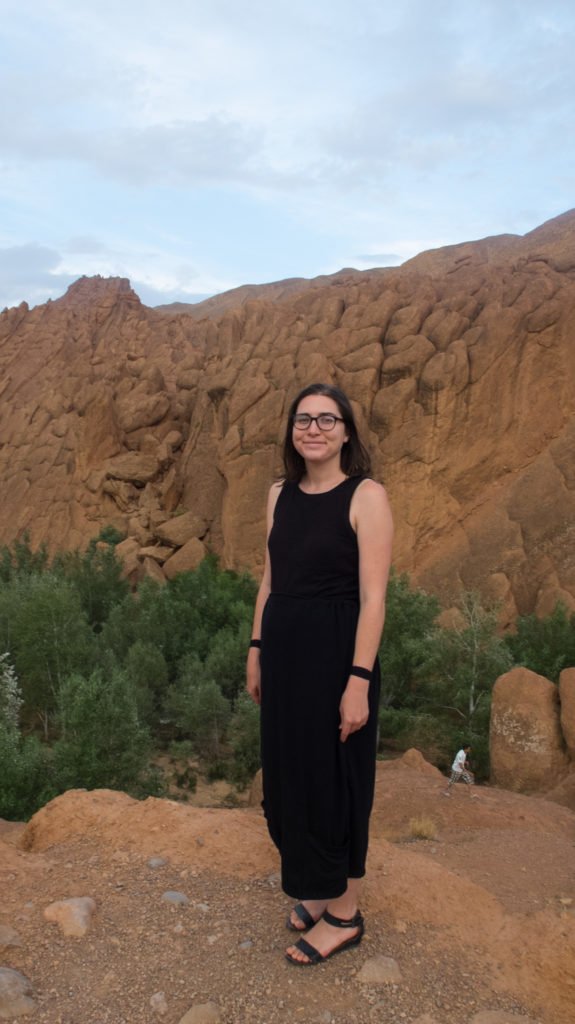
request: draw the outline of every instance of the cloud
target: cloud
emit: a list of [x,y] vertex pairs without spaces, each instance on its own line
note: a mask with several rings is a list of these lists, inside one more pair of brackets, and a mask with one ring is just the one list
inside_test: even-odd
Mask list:
[[133,280],[131,283],[133,289],[146,306],[152,307],[169,304],[176,302],[193,304],[205,300],[215,293],[187,292],[181,288],[165,289],[161,289],[155,288],[144,282]]
[[361,254],[356,257],[356,260],[364,264],[368,264],[372,267],[385,266],[396,266],[401,264],[404,258],[396,253],[374,252],[375,253]]
[[[11,301],[43,301],[46,291],[85,273],[126,275],[154,296],[207,295],[244,282],[314,274],[356,263],[394,265],[424,248],[502,231],[523,231],[572,205],[573,125],[575,118],[574,9],[562,0],[440,0],[434,5],[418,0],[393,5],[357,0],[351,17],[349,0],[245,0],[213,0],[208,6],[168,0],[161,4],[107,0],[89,6],[66,0],[5,0],[0,89],[8,99],[0,111],[0,242],[26,250],[30,277],[8,265],[4,278]],[[45,244],[27,249],[31,238]]]
[[24,300],[34,305],[45,302],[49,298],[64,292],[75,277],[60,271],[61,257],[57,251],[48,247],[32,244],[0,248],[0,274],[1,288],[0,307],[18,305]]
[[107,247],[101,241],[94,237],[90,236],[73,236],[63,246],[65,252],[73,254],[101,254],[106,251]]

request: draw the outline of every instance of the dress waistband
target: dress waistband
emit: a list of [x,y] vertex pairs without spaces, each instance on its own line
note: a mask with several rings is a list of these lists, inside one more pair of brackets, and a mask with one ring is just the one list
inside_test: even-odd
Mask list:
[[349,604],[355,607],[359,607],[359,598],[348,597],[340,595],[325,596],[325,595],[298,595],[275,591],[271,591],[269,598],[278,598],[302,602],[307,601],[314,603],[316,602]]

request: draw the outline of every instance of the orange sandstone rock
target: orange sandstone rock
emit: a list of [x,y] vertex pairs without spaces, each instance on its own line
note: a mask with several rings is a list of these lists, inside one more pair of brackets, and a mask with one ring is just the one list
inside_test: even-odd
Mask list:
[[575,570],[572,558],[575,516],[575,356],[571,327],[575,305],[575,212],[569,212],[522,237],[502,236],[426,252],[400,267],[361,272],[346,270],[328,277],[240,288],[197,305],[147,309],[123,279],[81,278],[62,299],[29,310],[25,303],[0,315],[0,542],[11,543],[27,529],[34,545],[45,542],[51,550],[85,546],[106,524],[119,524],[141,549],[156,540],[178,549],[195,538],[220,556],[223,566],[259,572],[263,563],[265,495],[279,468],[284,413],[297,390],[315,378],[335,382],[348,391],[373,455],[374,475],[388,487],[396,522],[395,564],[453,608],[460,588],[479,589],[486,598],[501,601],[501,624],[509,624],[518,613],[548,613],[559,598],[575,609]]

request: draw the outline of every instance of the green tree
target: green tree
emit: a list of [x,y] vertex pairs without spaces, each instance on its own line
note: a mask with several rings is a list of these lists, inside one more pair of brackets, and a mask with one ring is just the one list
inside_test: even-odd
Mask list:
[[498,634],[497,609],[484,609],[477,593],[463,593],[458,603],[462,616],[462,627],[457,629],[446,629],[435,626],[426,639],[427,645],[426,655],[419,669],[420,683],[420,696],[419,713],[450,721],[452,725],[453,744],[458,746],[465,738],[474,748],[474,762],[481,775],[488,772],[488,738],[491,692],[496,679],[511,667],[512,659],[504,641]]
[[218,631],[212,639],[209,650],[204,662],[205,673],[206,677],[215,679],[224,696],[233,704],[245,687],[246,653],[248,649],[251,626],[251,621],[245,621],[236,624],[235,628],[227,627]]
[[234,713],[229,726],[229,735],[230,745],[233,757],[228,777],[240,788],[245,788],[251,781],[261,766],[260,747],[260,713],[259,708],[246,694],[242,694],[237,701]]
[[153,644],[138,640],[128,650],[125,663],[125,669],[134,689],[140,718],[152,727],[157,727],[162,706],[166,696],[168,681],[168,668],[161,651]]
[[129,585],[123,577],[123,566],[116,556],[113,546],[101,547],[93,540],[84,553],[75,551],[57,555],[52,564],[52,571],[63,575],[75,588],[79,596],[82,607],[91,626],[96,632],[100,632],[112,609],[126,598],[130,591]]
[[39,718],[47,739],[59,689],[64,678],[73,671],[82,671],[89,667],[95,653],[94,638],[77,593],[71,583],[49,570],[40,574],[18,575],[0,590],[0,647],[10,648],[21,685],[25,715]]
[[201,680],[197,685],[174,687],[171,692],[168,703],[174,717],[175,724],[183,736],[190,739],[197,754],[211,764],[221,760],[224,753],[224,742],[231,715],[231,706],[213,679]]
[[517,621],[516,632],[507,636],[505,641],[515,664],[522,665],[556,683],[563,668],[575,666],[575,613],[570,614],[562,603],[558,603],[551,614],[543,618],[532,615],[520,617]]
[[47,750],[33,737],[22,737],[19,730],[19,713],[22,702],[15,670],[10,662],[9,654],[0,655],[0,817],[12,820],[26,819],[53,794],[50,790],[50,767]]
[[136,696],[132,685],[126,673],[117,669],[107,675],[98,669],[87,676],[72,674],[64,680],[58,692],[58,713],[61,737],[54,746],[55,769],[59,788],[64,789],[79,787],[90,789],[104,787],[133,791],[139,788],[147,767],[150,745],[149,733],[138,717]]
[[417,703],[417,677],[420,667],[426,656],[426,639],[440,610],[437,599],[421,590],[412,588],[407,574],[397,575],[392,571],[387,591],[385,628],[380,647],[379,656],[382,680],[381,703],[384,708],[414,707]]
[[10,653],[6,652],[0,656],[0,722],[7,730],[14,731],[18,730],[21,706],[23,702],[19,688],[15,670],[10,661]]
[[512,660],[505,643],[498,634],[497,609],[484,609],[477,593],[463,593],[458,603],[463,619],[462,628],[450,629],[435,627],[427,638],[426,656],[420,667],[419,672],[425,687],[424,697],[427,708],[454,712],[460,719],[463,727],[470,727],[480,710],[488,709],[492,687],[497,678],[511,667]]
[[34,552],[30,545],[29,535],[26,531],[14,544],[11,548],[4,546],[0,549],[0,581],[6,583],[18,576],[27,576],[40,573],[46,570],[48,563],[48,553],[44,545]]

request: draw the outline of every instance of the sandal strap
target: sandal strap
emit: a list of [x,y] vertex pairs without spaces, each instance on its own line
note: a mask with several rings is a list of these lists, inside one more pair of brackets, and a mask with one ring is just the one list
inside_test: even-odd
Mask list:
[[[306,955],[311,963],[317,963],[323,961],[324,958],[320,952],[303,937],[294,944],[298,950]],[[287,957],[294,962],[292,957]]]
[[322,917],[330,926],[341,928],[346,928],[359,927],[363,925],[363,918],[359,910],[356,913],[351,919],[343,919],[335,916],[325,909]]
[[301,903],[298,903],[292,908],[296,915],[307,928],[311,928],[316,922],[305,906]]

